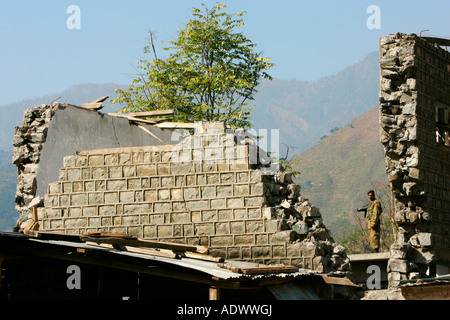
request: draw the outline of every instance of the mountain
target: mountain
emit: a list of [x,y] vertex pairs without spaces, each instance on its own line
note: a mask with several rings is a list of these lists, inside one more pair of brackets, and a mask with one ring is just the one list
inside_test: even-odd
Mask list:
[[263,128],[268,129],[280,129],[280,142],[293,147],[299,152],[303,152],[319,141],[321,137],[329,133],[331,129],[346,125],[354,118],[370,110],[378,102],[379,84],[379,57],[378,52],[372,52],[366,58],[334,75],[314,82],[302,82],[294,80],[285,80],[275,79],[271,81],[263,81],[258,88],[258,92],[255,96],[254,105],[252,112],[252,119],[255,129]]
[[299,164],[293,168],[301,172],[296,181],[302,188],[302,196],[309,199],[313,204],[320,208],[325,225],[330,229],[336,240],[354,227],[352,223],[356,209],[368,202],[366,194],[371,189],[377,190],[388,184],[385,172],[385,160],[382,146],[379,140],[378,106],[357,117],[346,126],[329,135],[299,156]]

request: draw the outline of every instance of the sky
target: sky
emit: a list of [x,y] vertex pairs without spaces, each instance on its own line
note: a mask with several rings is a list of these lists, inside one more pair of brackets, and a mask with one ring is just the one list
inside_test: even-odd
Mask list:
[[[159,51],[176,38],[176,32],[188,22],[192,14],[191,8],[201,8],[202,2],[210,8],[216,4],[217,0],[69,0],[0,0],[0,106],[14,102],[61,92],[76,84],[89,83],[113,83],[121,85],[131,84],[138,60],[146,57],[143,52],[149,29],[156,33],[156,43]],[[273,78],[304,81],[313,81],[335,74],[345,68],[362,60],[370,53],[378,50],[380,37],[398,32],[419,34],[423,30],[428,30],[422,34],[450,38],[450,0],[421,1],[417,0],[320,0],[314,1],[292,0],[223,0],[220,2],[227,5],[225,11],[230,14],[244,11],[242,32],[257,45],[256,50],[276,65],[268,72]]]

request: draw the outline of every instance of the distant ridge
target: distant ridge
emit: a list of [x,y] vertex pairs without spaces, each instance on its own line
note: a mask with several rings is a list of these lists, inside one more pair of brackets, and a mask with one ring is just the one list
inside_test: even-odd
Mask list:
[[255,128],[279,129],[281,142],[296,148],[299,153],[305,151],[319,141],[321,137],[329,133],[332,128],[344,126],[356,117],[370,110],[378,103],[379,81],[379,57],[378,52],[371,52],[366,58],[334,75],[314,82],[301,82],[294,80],[281,80],[265,81],[261,83],[254,101],[255,106],[252,112],[252,121]]
[[[280,142],[293,147],[299,152],[303,152],[316,143],[333,128],[345,125],[357,116],[369,110],[378,101],[378,52],[372,52],[366,58],[334,75],[312,82],[304,82],[293,80],[285,80],[275,79],[271,81],[263,81],[260,85],[254,100],[248,105],[255,107],[252,111],[252,122],[255,129],[280,129]],[[115,112],[122,107],[118,105],[111,105],[110,101],[117,95],[114,90],[118,87],[123,88],[128,86],[109,83],[103,84],[81,84],[75,85],[62,92],[35,98],[24,100],[6,105],[0,105],[0,150],[12,150],[12,139],[14,127],[21,123],[24,110],[45,103],[56,101],[78,105],[106,95],[110,96],[101,112]]]

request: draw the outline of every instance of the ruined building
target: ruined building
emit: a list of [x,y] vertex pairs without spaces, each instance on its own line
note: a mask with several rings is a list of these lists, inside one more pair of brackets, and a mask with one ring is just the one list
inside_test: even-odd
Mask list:
[[[334,242],[323,222],[319,209],[302,196],[300,186],[293,182],[290,173],[276,170],[265,152],[258,145],[256,138],[241,130],[230,130],[221,123],[178,124],[139,119],[137,114],[128,115],[108,114],[60,102],[28,109],[21,124],[15,130],[13,160],[18,169],[16,207],[20,215],[15,231],[25,232],[30,229],[50,234],[91,235],[100,232],[164,243],[207,248],[211,257],[246,263],[292,266],[329,275],[350,276],[350,262],[343,247]],[[450,256],[450,63],[448,51],[441,48],[442,41],[438,39],[425,39],[412,34],[395,34],[380,39],[380,140],[384,147],[387,174],[391,187],[398,233],[396,242],[391,247],[387,268],[390,285],[394,286],[406,280],[449,274]],[[93,249],[92,244],[82,243],[68,255],[64,240],[62,254],[67,259],[80,259],[78,253],[95,264],[97,260],[83,253]],[[28,237],[17,248],[28,249]],[[215,284],[209,274],[206,283],[214,289]],[[19,238],[8,235],[5,241]],[[198,278],[196,273],[190,280]]]
[[268,166],[262,164],[261,155],[267,156],[245,132],[228,130],[222,123],[197,123],[186,136],[173,125],[149,124],[123,117],[108,115],[74,106],[55,103],[27,110],[21,126],[15,128],[13,161],[20,170],[16,198],[18,212],[22,213],[17,228],[22,230],[33,221],[32,208],[37,208],[37,218],[40,231],[73,234],[84,234],[98,231],[131,235],[140,239],[206,246],[211,255],[227,259],[261,263],[291,265],[330,274],[348,275],[349,261],[343,247],[335,243],[323,223],[319,210],[300,194],[300,186],[293,183],[289,173],[264,170]]
[[384,147],[386,162],[386,170],[391,187],[395,209],[395,218],[398,228],[397,242],[392,245],[388,265],[389,280],[391,285],[396,285],[402,280],[431,277],[441,274],[449,274],[450,254],[450,110],[450,54],[439,45],[449,45],[450,41],[441,39],[426,39],[413,34],[397,34],[380,38],[380,69],[381,73],[379,102],[380,106],[380,139]]

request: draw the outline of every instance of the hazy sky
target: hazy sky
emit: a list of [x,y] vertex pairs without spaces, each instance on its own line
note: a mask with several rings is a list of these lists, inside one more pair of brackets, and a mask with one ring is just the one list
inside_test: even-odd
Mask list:
[[[131,82],[137,60],[143,57],[143,48],[146,44],[146,36],[149,29],[156,32],[159,45],[163,46],[176,37],[176,31],[190,19],[192,7],[200,8],[202,2],[212,7],[217,1],[177,0],[51,0],[0,0],[0,105],[26,99],[60,92],[75,84],[86,83],[106,83],[127,84]],[[363,59],[370,53],[378,49],[379,37],[397,32],[418,33],[422,30],[430,29],[425,33],[448,38],[450,34],[450,0],[411,1],[397,0],[324,0],[314,1],[292,0],[222,0],[222,4],[227,4],[226,13],[245,11],[243,31],[276,66],[269,73],[276,78],[312,81],[334,74],[342,69]],[[77,10],[72,10],[74,4]]]

